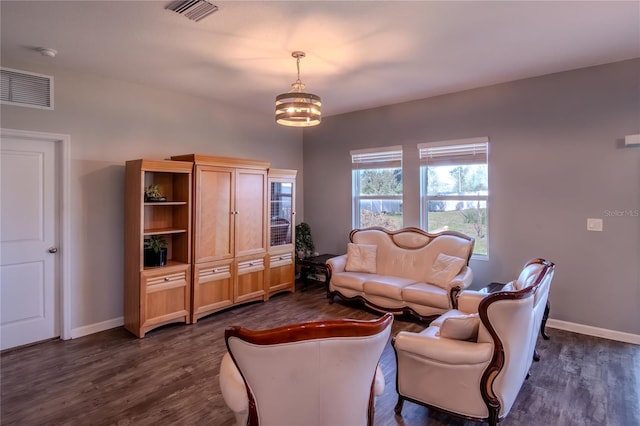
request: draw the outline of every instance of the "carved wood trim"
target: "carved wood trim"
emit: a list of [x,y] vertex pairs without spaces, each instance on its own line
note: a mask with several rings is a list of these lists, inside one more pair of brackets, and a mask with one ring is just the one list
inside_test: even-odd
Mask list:
[[[440,236],[454,236],[470,241],[471,246],[465,263],[468,265],[475,245],[475,238],[469,236],[459,232],[453,231],[445,231],[438,233],[429,233],[421,229],[414,227],[408,227],[393,231],[382,227],[368,227],[370,228],[351,229],[349,236],[349,241],[353,243],[353,239],[355,234],[361,231],[376,230],[381,231],[388,235],[391,240],[397,247],[408,250],[417,249],[427,246],[436,238]],[[428,242],[419,247],[406,247],[397,243],[394,236],[404,233],[412,233],[416,233],[429,238]]]
[[237,326],[228,327],[225,331],[225,340],[234,337],[256,345],[269,345],[335,337],[360,337],[371,336],[380,333],[391,323],[393,318],[392,314],[387,314],[373,321],[347,319],[307,322],[264,330],[252,330]]
[[409,307],[395,308],[384,307],[373,303],[361,296],[347,297],[337,290],[331,291],[327,290],[327,298],[331,300],[336,296],[338,296],[342,299],[349,302],[359,302],[372,309],[378,312],[385,313],[391,313],[397,315],[405,315],[413,317],[422,322],[429,323],[441,315],[441,313],[427,316],[424,316]]
[[450,289],[449,295],[452,308],[453,309],[457,309],[458,305],[458,296],[462,290],[463,289],[459,286],[455,286]]

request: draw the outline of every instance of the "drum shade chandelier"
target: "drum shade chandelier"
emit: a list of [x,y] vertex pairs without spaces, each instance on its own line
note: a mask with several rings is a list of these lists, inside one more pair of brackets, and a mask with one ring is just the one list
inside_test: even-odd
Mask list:
[[306,57],[305,52],[299,51],[294,51],[291,56],[297,59],[297,80],[291,84],[291,90],[287,93],[280,94],[276,97],[275,108],[275,118],[277,123],[285,126],[300,127],[308,127],[318,125],[321,121],[321,98],[314,94],[304,92],[305,86],[300,79],[300,58]]

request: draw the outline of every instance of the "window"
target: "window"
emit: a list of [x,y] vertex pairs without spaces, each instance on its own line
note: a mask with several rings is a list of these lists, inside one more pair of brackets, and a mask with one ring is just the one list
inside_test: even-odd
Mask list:
[[391,230],[400,229],[403,225],[403,219],[402,198],[403,194],[402,175],[402,146],[394,146],[385,148],[351,151],[352,163],[352,190],[353,198],[352,221],[354,228],[364,228],[374,226],[380,226]]
[[488,197],[489,193],[487,156],[488,148],[488,137],[419,144],[421,187],[421,227],[431,233],[447,230],[457,231],[474,237],[476,241],[474,251],[476,255],[488,255]]

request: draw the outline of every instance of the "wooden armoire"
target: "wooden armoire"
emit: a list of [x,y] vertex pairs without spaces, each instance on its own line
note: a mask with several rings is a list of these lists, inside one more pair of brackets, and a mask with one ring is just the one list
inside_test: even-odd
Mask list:
[[266,300],[270,294],[266,291],[267,220],[268,162],[194,154],[173,156],[172,160],[193,162],[193,175],[192,297],[191,320],[195,323],[199,318],[214,312],[237,304],[258,300]]

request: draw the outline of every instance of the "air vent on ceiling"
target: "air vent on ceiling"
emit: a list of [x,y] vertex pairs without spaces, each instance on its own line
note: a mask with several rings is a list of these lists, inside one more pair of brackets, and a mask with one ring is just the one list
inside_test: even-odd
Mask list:
[[189,19],[197,22],[203,19],[212,13],[217,12],[218,7],[206,0],[182,0],[178,1],[174,1],[165,8],[179,14],[183,15]]
[[53,109],[53,77],[24,71],[5,68],[0,68],[0,75],[1,77],[0,82],[1,102],[6,104],[45,109]]

